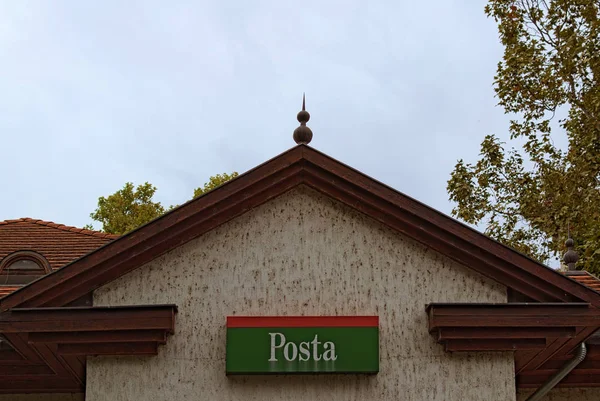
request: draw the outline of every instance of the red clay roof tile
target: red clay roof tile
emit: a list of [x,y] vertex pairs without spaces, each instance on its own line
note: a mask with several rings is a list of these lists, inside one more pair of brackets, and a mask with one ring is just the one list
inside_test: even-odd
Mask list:
[[600,279],[597,277],[591,274],[586,271],[577,271],[577,274],[569,274],[569,272],[566,273],[567,276],[580,283],[596,291],[600,292]]
[[[22,250],[34,251],[44,256],[48,261],[53,271],[106,244],[120,236],[63,225],[32,218],[22,218],[10,220],[0,221],[0,261],[9,254]],[[19,286],[0,286],[0,298],[21,287]]]
[[22,287],[21,285],[0,285],[0,298],[1,298],[13,292]]

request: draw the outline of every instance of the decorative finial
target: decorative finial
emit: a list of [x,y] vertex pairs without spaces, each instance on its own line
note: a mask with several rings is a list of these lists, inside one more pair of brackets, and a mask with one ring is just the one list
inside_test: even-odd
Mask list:
[[313,134],[310,128],[305,125],[310,119],[310,115],[305,109],[305,94],[303,94],[302,109],[297,115],[297,119],[300,123],[300,126],[294,130],[293,137],[297,144],[308,144],[312,140]]
[[568,271],[576,271],[576,262],[580,259],[577,253],[574,249],[574,242],[570,235],[570,229],[569,231],[569,236],[565,244],[568,250],[564,255],[563,258],[564,263],[568,266]]

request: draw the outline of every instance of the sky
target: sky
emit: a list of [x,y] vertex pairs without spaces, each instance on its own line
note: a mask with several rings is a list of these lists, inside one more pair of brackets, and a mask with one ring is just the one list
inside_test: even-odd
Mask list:
[[100,196],[108,196],[130,181],[137,185],[147,181],[159,188],[155,197],[165,205],[180,204],[190,199],[194,190],[216,173],[246,171],[294,146],[292,135],[304,91],[314,137],[311,146],[449,215],[452,208],[445,185],[458,158],[476,162],[481,141],[487,133],[507,137],[508,119],[494,97],[493,78],[502,53],[494,21],[485,17],[483,0],[397,1],[240,1],[101,1],[0,1],[0,220],[32,217],[80,227],[87,224]]

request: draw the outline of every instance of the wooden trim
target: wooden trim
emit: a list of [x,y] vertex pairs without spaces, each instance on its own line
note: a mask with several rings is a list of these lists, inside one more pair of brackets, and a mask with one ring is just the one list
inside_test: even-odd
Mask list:
[[470,352],[477,351],[486,352],[526,350],[541,350],[546,348],[546,340],[542,338],[528,338],[524,339],[458,339],[448,340],[444,342],[445,350],[448,352]]
[[[479,249],[509,263],[514,269],[542,279],[546,286],[549,284],[563,289],[574,298],[585,300],[600,307],[600,294],[568,278],[556,271],[486,236],[466,225],[448,216],[363,174],[358,171],[347,166],[332,158],[309,147],[304,146],[303,157],[313,165],[335,176],[336,182],[331,184],[337,185],[341,179],[358,187],[365,193],[373,194],[382,200],[396,206],[396,213],[401,210],[418,217],[422,221],[430,224],[440,231],[452,234],[454,240],[459,239],[467,243],[475,244]],[[414,229],[420,230],[422,226],[415,226]],[[510,283],[503,283],[510,288]]]
[[67,343],[71,344],[86,343],[97,343],[102,342],[106,343],[121,342],[155,342],[161,344],[165,344],[167,335],[166,331],[162,330],[124,330],[122,331],[95,331],[57,332],[39,332],[29,334],[29,343]]
[[562,327],[571,328],[591,325],[600,326],[600,310],[585,304],[484,304],[480,305],[468,304],[432,304],[427,307],[429,318],[429,330],[433,332],[443,327],[496,327],[500,328],[511,327],[529,328],[552,327]]
[[[564,378],[556,387],[600,387],[600,372],[596,370],[590,372],[590,371],[576,369]],[[555,371],[535,371],[524,373],[518,376],[516,382],[518,388],[536,388],[543,384]]]
[[37,352],[29,346],[26,339],[27,337],[27,333],[6,333],[4,335],[11,344],[15,351],[19,353],[23,359],[33,363],[39,363],[43,362]]
[[[82,391],[85,385],[86,363],[85,358],[89,355],[156,355],[160,344],[164,344],[168,335],[174,332],[176,305],[145,305],[141,306],[98,307],[17,308],[0,314],[0,328],[15,350],[2,350],[12,361],[6,364],[0,363],[0,393],[9,388],[12,393],[43,392],[65,392]],[[14,379],[9,386],[4,387],[3,380],[7,377]],[[52,378],[53,384],[48,382],[48,377]]]
[[20,353],[13,349],[7,349],[3,350],[0,350],[0,366],[7,365],[28,364],[32,363],[25,358],[20,354]]
[[395,230],[404,234],[454,260],[494,280],[523,293],[541,302],[550,302],[557,301],[568,302],[577,300],[564,291],[532,274],[517,268],[511,264],[481,250],[477,244],[460,238],[421,218],[420,216],[408,213],[406,209],[385,199],[378,198],[371,193],[361,190],[351,183],[341,181],[335,176],[307,166],[306,184],[316,190],[345,204]]
[[154,342],[125,342],[121,343],[90,343],[68,344],[58,344],[58,354],[63,355],[88,356],[109,355],[113,356],[122,355],[136,356],[143,355],[157,355],[158,351],[158,343]]
[[62,306],[150,261],[166,252],[299,185],[306,184],[352,207],[467,266],[537,301],[551,301],[570,302],[582,300],[600,307],[600,294],[555,271],[540,264],[405,195],[394,190],[305,145],[299,145],[212,191],[191,201],[155,220],[0,300],[0,310],[4,311],[18,306]]
[[[553,371],[561,369],[567,361],[574,357],[571,355],[567,355],[570,357],[568,358],[563,357],[550,360],[545,363],[538,369],[536,371],[540,372],[542,371],[546,372],[550,374],[552,370]],[[589,372],[589,371],[596,370],[600,373],[600,361],[596,359],[597,360],[587,359],[587,358],[577,366],[577,370]]]
[[0,377],[9,376],[15,378],[25,378],[33,376],[42,376],[55,375],[52,369],[51,369],[45,364],[36,364],[38,365],[30,364],[26,365],[19,364],[15,365],[0,365]]
[[438,329],[438,342],[455,339],[459,340],[492,339],[519,339],[552,338],[573,338],[576,334],[576,329],[573,327],[479,327],[475,328],[465,327],[447,327]]
[[77,381],[83,385],[85,385],[86,379],[86,361],[81,359],[77,356],[67,355],[60,355],[58,352],[58,345],[54,349],[59,356],[58,358],[60,359],[65,367],[70,373],[71,375],[77,379]]
[[[0,301],[0,310],[21,306],[35,307],[40,306],[63,306],[77,297],[113,280],[229,220],[283,193],[300,184],[302,168],[296,158],[269,169],[273,173],[262,180],[253,180],[249,183],[238,182],[240,188],[232,187],[228,183],[209,193],[219,197],[201,196],[188,203],[190,209],[182,207],[156,220],[155,225],[149,224],[122,237],[79,260],[7,296]],[[220,190],[229,189],[225,193]]]
[[528,370],[536,370],[546,362],[556,355],[568,353],[574,348],[589,337],[589,336],[599,329],[599,325],[588,327],[578,327],[578,331],[575,337],[568,339],[557,339],[544,350],[527,361],[517,360],[515,368],[517,373],[519,374]]
[[110,308],[102,307],[80,308],[50,308],[28,309],[14,309],[0,315],[0,333],[15,333],[96,331],[133,330],[164,330],[171,334],[174,329],[174,316],[177,309],[174,305],[138,307],[116,307]]
[[62,377],[69,377],[73,378],[81,384],[80,378],[74,378],[71,373],[71,372],[65,365],[61,359],[57,356],[56,351],[56,346],[49,345],[43,344],[38,344],[34,347],[43,359],[46,364],[52,369],[54,373]]
[[[569,359],[574,348],[599,329],[600,310],[588,304],[582,303],[562,304],[558,303],[488,304],[459,304],[453,303],[443,304],[435,303],[427,306],[430,331],[445,348],[449,352],[465,352],[514,351],[516,382],[521,387],[534,387],[540,385]],[[600,374],[590,379],[591,369],[596,369],[600,372],[600,347],[591,345],[586,359],[587,363],[580,365],[579,369],[562,382],[563,386],[581,386],[594,383],[589,380],[600,380]]]
[[85,388],[83,385],[79,384],[70,378],[54,376],[41,377],[37,376],[33,376],[26,378],[20,378],[16,379],[9,376],[0,376],[0,394],[33,393],[79,393],[84,392]]
[[70,307],[89,307],[93,306],[93,292],[90,292],[83,295],[79,298],[63,306]]
[[[62,307],[228,221],[300,185],[306,185],[344,204],[503,285],[529,299],[539,302],[558,302],[567,304],[584,301],[585,306],[567,306],[565,310],[546,305],[526,306],[522,310],[507,309],[492,316],[476,311],[468,311],[471,316],[439,314],[430,326],[440,341],[449,342],[451,349],[465,349],[465,339],[473,340],[471,348],[478,347],[487,350],[494,346],[498,348],[526,349],[545,341],[545,348],[526,362],[528,369],[569,351],[579,341],[600,326],[600,315],[595,311],[600,305],[600,293],[538,263],[462,224],[305,145],[299,145],[210,192],[195,199],[54,272],[0,299],[0,331],[16,334],[83,331],[88,332],[101,331],[115,339],[119,336],[113,332],[128,331],[163,330],[168,334],[174,332],[175,310],[150,320],[151,313],[134,313],[129,317],[122,311],[107,313],[71,310],[55,312],[40,307]],[[65,351],[76,357],[85,349],[105,352],[118,344],[140,347],[158,343],[126,340],[102,343],[88,342],[34,342],[27,344],[31,349],[40,347],[42,353]],[[448,327],[483,329],[464,331],[465,338],[443,338]],[[508,338],[506,328],[521,328],[523,339]],[[66,365],[72,377],[74,359],[58,359],[62,367]],[[563,329],[578,331],[574,337],[555,336]],[[42,308],[33,312],[13,310],[18,307]],[[78,384],[64,382],[64,388],[78,388]],[[38,388],[57,383],[38,382]],[[547,337],[539,339],[545,329]],[[516,355],[529,355],[517,350]]]

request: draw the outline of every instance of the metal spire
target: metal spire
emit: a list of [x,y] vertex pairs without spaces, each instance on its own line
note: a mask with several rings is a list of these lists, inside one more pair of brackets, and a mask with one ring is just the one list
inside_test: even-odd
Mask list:
[[305,106],[305,95],[303,92],[302,109],[297,115],[297,119],[300,123],[300,126],[295,129],[293,135],[294,141],[298,144],[308,144],[312,140],[313,134],[310,128],[305,125],[310,119],[310,114],[306,111]]

